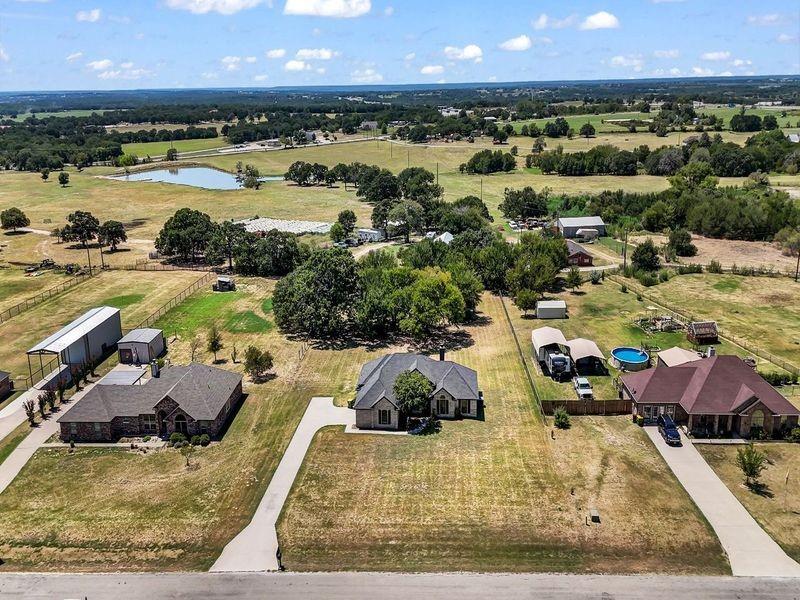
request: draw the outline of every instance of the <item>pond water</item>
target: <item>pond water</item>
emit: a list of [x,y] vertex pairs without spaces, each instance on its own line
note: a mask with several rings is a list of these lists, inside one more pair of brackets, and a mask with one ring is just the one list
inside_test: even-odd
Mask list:
[[[234,175],[224,171],[206,167],[182,167],[178,168],[161,169],[135,172],[127,175],[113,176],[112,179],[127,181],[139,181],[168,183],[215,190],[236,190],[242,187]],[[281,176],[261,177],[261,181],[275,181],[284,180]]]

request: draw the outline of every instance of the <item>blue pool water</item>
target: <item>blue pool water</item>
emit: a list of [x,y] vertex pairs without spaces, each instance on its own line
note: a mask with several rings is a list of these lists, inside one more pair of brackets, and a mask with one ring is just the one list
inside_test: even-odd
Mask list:
[[612,356],[621,362],[631,364],[643,363],[649,360],[649,355],[642,350],[630,347],[620,347],[612,350]]
[[[183,167],[177,168],[162,169],[142,171],[113,177],[111,178],[126,181],[139,181],[168,183],[215,190],[236,190],[242,187],[234,175],[224,171],[206,167]],[[283,180],[283,177],[262,177],[261,181]]]

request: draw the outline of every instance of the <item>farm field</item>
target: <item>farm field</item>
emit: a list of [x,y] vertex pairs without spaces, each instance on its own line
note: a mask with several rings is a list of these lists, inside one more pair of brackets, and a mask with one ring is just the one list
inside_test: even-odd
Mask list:
[[724,331],[800,367],[800,304],[797,300],[800,293],[800,284],[783,277],[747,277],[732,275],[703,274],[681,276],[648,289],[649,294],[698,318],[716,320]]
[[67,570],[74,571],[207,570],[225,546],[249,521],[311,396],[351,393],[359,366],[376,355],[360,347],[337,352],[311,349],[301,355],[301,344],[281,336],[271,324],[271,297],[274,281],[262,279],[240,280],[237,293],[216,294],[200,292],[162,317],[157,324],[169,335],[169,358],[177,364],[190,360],[189,340],[198,335],[204,342],[195,360],[210,364],[213,358],[205,349],[205,332],[212,321],[219,322],[225,347],[218,357],[225,369],[242,371],[241,363],[233,364],[230,354],[234,344],[242,355],[249,343],[270,351],[275,358],[274,377],[256,385],[245,379],[246,398],[220,444],[201,449],[194,455],[192,468],[186,469],[183,457],[176,451],[136,454],[118,450],[80,449],[73,454],[60,450],[40,450],[0,498],[0,551],[5,561],[0,570]]
[[[0,366],[15,377],[28,377],[28,365],[25,352],[36,343],[70,322],[88,309],[105,304],[118,305],[122,311],[122,328],[130,328],[141,322],[150,314],[200,277],[199,273],[188,271],[152,272],[109,271],[104,273],[36,306],[0,325]],[[38,364],[38,359],[32,359],[31,364]]]
[[778,544],[795,560],[800,560],[800,482],[796,476],[800,465],[800,445],[787,443],[771,444],[757,444],[756,447],[768,457],[768,465],[762,474],[760,480],[765,486],[764,493],[758,494],[746,487],[740,470],[736,465],[736,446],[724,445],[697,445],[698,449],[712,468],[755,519]]
[[22,267],[0,263],[0,313],[40,292],[57,285],[67,280],[68,276],[50,271],[42,271],[40,275],[35,277],[27,276]]
[[96,114],[100,115],[110,111],[112,109],[76,109],[74,110],[50,111],[45,111],[33,113],[29,112],[22,113],[18,113],[12,120],[19,122],[23,121],[35,114],[37,118],[41,119],[49,117],[87,117]]
[[[495,571],[642,572],[656,569],[665,572],[725,573],[728,568],[717,541],[640,429],[624,417],[573,419],[573,428],[550,437],[540,418],[498,298],[486,295],[481,305],[483,323],[466,329],[474,343],[447,356],[479,371],[479,382],[486,399],[486,419],[444,422],[440,434],[420,437],[344,434],[340,428],[328,428],[317,434],[282,515],[278,530],[285,563],[290,570]],[[602,525],[587,527],[585,519],[591,506],[601,511]],[[356,370],[344,374],[355,380]]]
[[178,140],[172,142],[168,141],[146,142],[123,144],[122,149],[125,154],[133,154],[137,156],[141,159],[149,155],[152,157],[165,155],[167,151],[170,147],[174,147],[179,153],[205,150],[227,146],[228,142],[222,136],[217,138]]
[[[564,320],[538,320],[532,317],[527,317],[509,301],[507,305],[537,389],[543,400],[577,399],[571,382],[560,383],[543,374],[532,353],[531,332],[538,327],[548,326],[560,329],[568,340],[580,337],[594,340],[606,357],[610,359],[612,349],[618,346],[628,346],[639,347],[644,344],[665,349],[675,346],[691,349],[692,345],[687,341],[685,332],[659,333],[649,334],[632,322],[635,318],[647,314],[648,300],[638,301],[635,292],[622,293],[619,285],[607,279],[599,285],[584,284],[578,293],[566,292],[552,295],[552,299],[563,299],[567,302],[569,318]],[[597,400],[613,400],[619,398],[612,381],[621,373],[609,364],[609,375],[589,375]],[[747,351],[727,342],[723,342],[716,346],[718,353],[751,356]],[[759,368],[766,371],[779,370],[775,365],[759,359]],[[682,289],[683,276],[672,280],[678,289]]]

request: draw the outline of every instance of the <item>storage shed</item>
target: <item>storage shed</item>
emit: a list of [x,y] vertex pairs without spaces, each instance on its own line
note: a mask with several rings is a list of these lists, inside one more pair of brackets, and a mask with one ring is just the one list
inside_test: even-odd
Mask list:
[[0,400],[4,399],[12,393],[14,389],[14,385],[10,373],[4,371],[0,371]]
[[[586,217],[563,217],[558,219],[556,223],[558,229],[562,236],[566,238],[574,238],[579,237],[579,230],[596,230],[598,236],[606,236],[606,227],[604,222],[600,216],[588,216]],[[583,237],[588,237],[586,231],[582,231]]]
[[690,323],[687,327],[687,337],[690,342],[700,345],[715,344],[719,341],[718,329],[715,321],[697,321]]
[[165,342],[162,329],[143,328],[133,330],[123,337],[118,343],[118,351],[120,363],[127,364],[147,364],[162,355],[165,350]]
[[566,302],[562,300],[552,300],[548,301],[538,301],[536,305],[536,317],[539,319],[562,319],[566,318],[567,308]]
[[365,228],[359,228],[357,231],[357,236],[360,242],[379,242],[385,240],[385,235],[383,231],[377,229]]
[[[120,310],[112,307],[102,306],[90,310],[27,351],[30,375],[33,376],[31,356],[38,356],[40,370],[44,371],[45,356],[48,362],[56,358],[69,370],[69,366],[79,366],[97,362],[115,348],[116,344],[122,337]],[[65,370],[60,365],[57,370],[61,373]],[[42,376],[48,376],[43,371]]]

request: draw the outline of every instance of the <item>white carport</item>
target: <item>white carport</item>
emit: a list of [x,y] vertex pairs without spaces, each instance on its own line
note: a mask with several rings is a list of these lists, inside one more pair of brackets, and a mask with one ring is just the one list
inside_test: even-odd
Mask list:
[[567,342],[561,330],[548,326],[539,328],[533,330],[531,335],[534,352],[534,355],[538,361],[544,361],[547,348],[551,346],[567,347]]
[[606,360],[604,355],[600,349],[594,341],[583,338],[577,338],[566,342],[569,349],[569,353],[578,372],[585,370],[593,370]]

